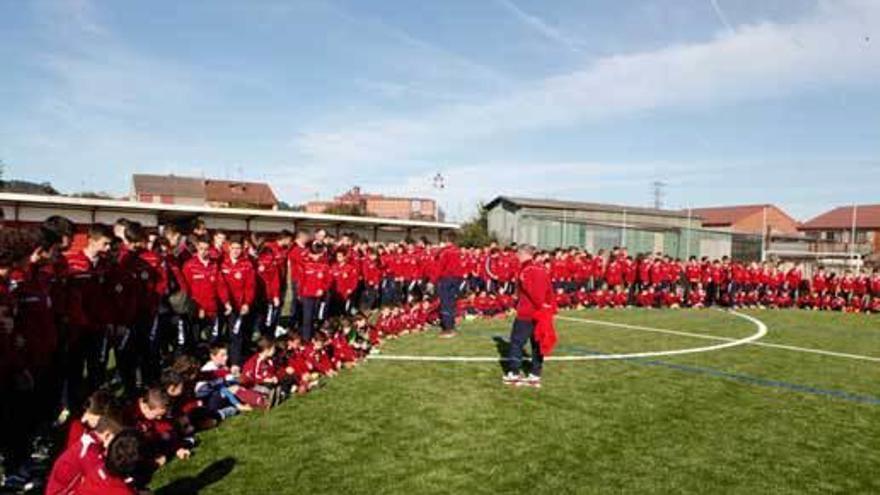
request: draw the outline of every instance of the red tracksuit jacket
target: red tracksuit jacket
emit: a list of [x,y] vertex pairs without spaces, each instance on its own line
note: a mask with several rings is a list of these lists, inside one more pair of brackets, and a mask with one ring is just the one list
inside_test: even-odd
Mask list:
[[373,260],[367,257],[361,261],[361,276],[366,286],[373,288],[377,288],[381,282],[382,274],[381,270],[378,265],[378,260]]
[[348,299],[355,291],[359,282],[358,275],[358,271],[356,266],[349,262],[343,264],[336,264],[332,266],[331,271],[333,279],[333,286],[335,291],[340,298],[344,300]]
[[437,270],[438,274],[438,278],[450,277],[455,278],[460,278],[464,276],[464,270],[462,258],[460,250],[457,246],[450,244],[442,249],[439,254],[437,262],[438,264]]
[[287,256],[291,279],[294,283],[298,283],[301,278],[302,265],[307,261],[307,248],[294,243],[288,252],[288,256]]
[[542,308],[546,304],[550,304],[554,299],[549,273],[544,267],[537,263],[529,262],[523,266],[519,276],[519,282],[518,293],[519,298],[516,309],[517,315],[517,319],[526,320],[533,320],[535,316],[535,312]]
[[271,302],[275,298],[280,298],[281,280],[274,251],[267,246],[263,246],[256,256],[255,261],[257,280],[261,296],[265,298],[267,302]]
[[68,267],[67,280],[68,293],[67,304],[69,321],[72,326],[85,329],[92,332],[99,331],[102,325],[109,323],[111,318],[109,313],[112,305],[107,303],[108,262],[100,257],[91,261],[81,250],[67,254],[67,263]]
[[204,310],[206,317],[212,317],[218,315],[218,302],[220,299],[218,288],[221,286],[218,282],[218,270],[216,265],[208,259],[204,262],[197,257],[193,257],[186,262],[183,266],[182,274],[187,288],[187,292],[197,305],[199,309]]
[[225,290],[220,290],[219,293],[221,300],[224,304],[230,303],[236,311],[240,311],[243,305],[252,306],[254,302],[256,293],[256,277],[253,265],[246,257],[243,256],[234,261],[229,256],[224,259],[220,269],[221,278],[220,283],[224,286]]
[[299,292],[300,297],[307,298],[320,297],[327,292],[330,287],[332,281],[332,277],[329,266],[322,261],[312,261],[310,260],[303,265],[302,270],[302,278],[300,282]]
[[75,493],[87,472],[95,471],[103,465],[103,456],[104,448],[97,436],[91,433],[85,433],[62,453],[55,462],[48,478],[45,491],[45,495],[67,495]]
[[168,292],[168,272],[165,260],[160,254],[154,251],[142,250],[138,252],[138,256],[143,263],[144,270],[140,275],[144,288],[143,298],[139,303],[139,310],[140,316],[152,318],[158,312],[158,308],[161,300]]

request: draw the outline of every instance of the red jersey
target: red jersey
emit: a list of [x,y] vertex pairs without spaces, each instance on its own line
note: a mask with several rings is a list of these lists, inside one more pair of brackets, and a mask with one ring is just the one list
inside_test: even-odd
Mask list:
[[134,495],[137,493],[134,487],[126,481],[116,477],[107,472],[106,468],[102,462],[100,466],[86,472],[81,484],[74,491],[74,495]]
[[307,248],[296,243],[294,243],[288,252],[287,257],[291,280],[296,284],[300,281],[302,273],[302,267],[308,259],[308,250]]
[[71,445],[58,457],[53,466],[46,483],[45,494],[50,495],[66,495],[76,493],[76,489],[81,484],[86,473],[90,471],[95,471],[103,466],[103,458],[104,448],[97,436],[92,433],[84,433],[76,442]]
[[357,267],[352,263],[347,262],[342,264],[334,264],[331,268],[332,281],[334,290],[341,299],[348,300],[357,288],[359,281]]
[[455,244],[451,244],[444,247],[439,253],[437,261],[438,265],[437,269],[439,278],[449,277],[456,278],[460,278],[464,276],[464,269],[460,249]]
[[258,285],[261,296],[269,302],[276,298],[280,299],[281,277],[276,261],[275,253],[268,246],[263,246],[259,251],[255,259],[256,272]]
[[143,289],[142,298],[139,302],[139,312],[141,316],[151,316],[156,314],[161,300],[168,292],[168,272],[165,260],[160,254],[154,251],[146,250],[140,250],[136,253],[143,264],[141,265],[142,271],[139,276],[143,285]]
[[112,305],[107,304],[107,282],[109,266],[108,262],[100,256],[93,259],[88,258],[82,250],[67,254],[67,286],[68,294],[67,301],[68,317],[71,325],[93,331],[97,331],[101,326],[110,322],[111,318],[109,312]]
[[208,318],[218,315],[218,301],[220,301],[220,294],[218,289],[221,287],[218,280],[219,276],[217,266],[209,260],[203,261],[197,257],[193,257],[184,264],[182,272],[185,283],[187,293],[196,304],[199,309],[204,311]]
[[273,357],[262,357],[258,352],[249,358],[244,364],[241,369],[241,374],[240,381],[243,386],[248,387],[261,384],[272,381],[272,378],[276,377],[276,367]]
[[299,296],[313,298],[323,296],[331,286],[332,280],[332,276],[329,266],[322,261],[316,261],[310,260],[302,266],[301,277],[299,291]]
[[623,280],[623,274],[621,262],[618,260],[614,260],[607,264],[605,278],[609,288],[617,286],[622,284]]
[[535,312],[552,303],[554,297],[550,281],[550,276],[546,269],[538,263],[528,262],[523,267],[519,276],[518,297],[518,301],[516,309],[518,319],[527,320],[534,320]]
[[378,260],[373,260],[366,256],[360,263],[361,276],[366,286],[373,288],[377,288],[381,282],[382,274],[380,267],[378,265]]
[[223,285],[223,289],[218,291],[221,301],[225,304],[230,303],[236,311],[240,311],[243,305],[253,306],[256,295],[256,277],[253,265],[248,259],[243,256],[234,261],[228,256],[223,259],[220,271],[220,279],[219,283]]

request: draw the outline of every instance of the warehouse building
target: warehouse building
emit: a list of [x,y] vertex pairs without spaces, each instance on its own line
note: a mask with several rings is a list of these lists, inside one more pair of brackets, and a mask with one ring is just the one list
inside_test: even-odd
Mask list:
[[745,260],[756,260],[761,258],[761,235],[744,234],[704,228],[700,218],[691,212],[595,203],[499,196],[487,204],[488,231],[503,243],[529,243],[544,249],[575,246],[594,252],[619,246],[626,247],[630,253],[660,252],[670,256],[685,259],[690,256],[705,256],[716,258],[727,256]]

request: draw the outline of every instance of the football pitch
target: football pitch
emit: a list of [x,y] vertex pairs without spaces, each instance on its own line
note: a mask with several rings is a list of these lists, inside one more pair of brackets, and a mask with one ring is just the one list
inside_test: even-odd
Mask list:
[[159,473],[152,486],[161,493],[329,493],[463,493],[880,493],[880,316],[798,311],[640,310],[565,311],[557,321],[559,341],[553,360],[545,363],[543,389],[502,386],[499,353],[505,352],[510,320],[475,320],[462,323],[460,337],[444,341],[432,333],[412,335],[384,344],[379,357],[328,381],[323,389],[290,400],[270,412],[244,415],[200,436],[201,444],[191,460],[172,463]]

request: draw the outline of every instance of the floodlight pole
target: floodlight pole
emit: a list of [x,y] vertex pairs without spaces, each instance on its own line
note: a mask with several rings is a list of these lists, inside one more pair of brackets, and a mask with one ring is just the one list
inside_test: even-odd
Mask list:
[[850,250],[850,262],[852,262],[855,257],[855,249],[857,217],[857,205],[853,204],[852,212],[851,227]]
[[437,190],[437,198],[435,202],[435,221],[440,221],[440,210],[441,194],[445,188],[445,177],[439,172],[432,178],[432,184],[433,188]]
[[767,234],[767,209],[765,204],[762,209],[763,218],[762,222],[761,243],[761,261],[762,263],[766,262]]

